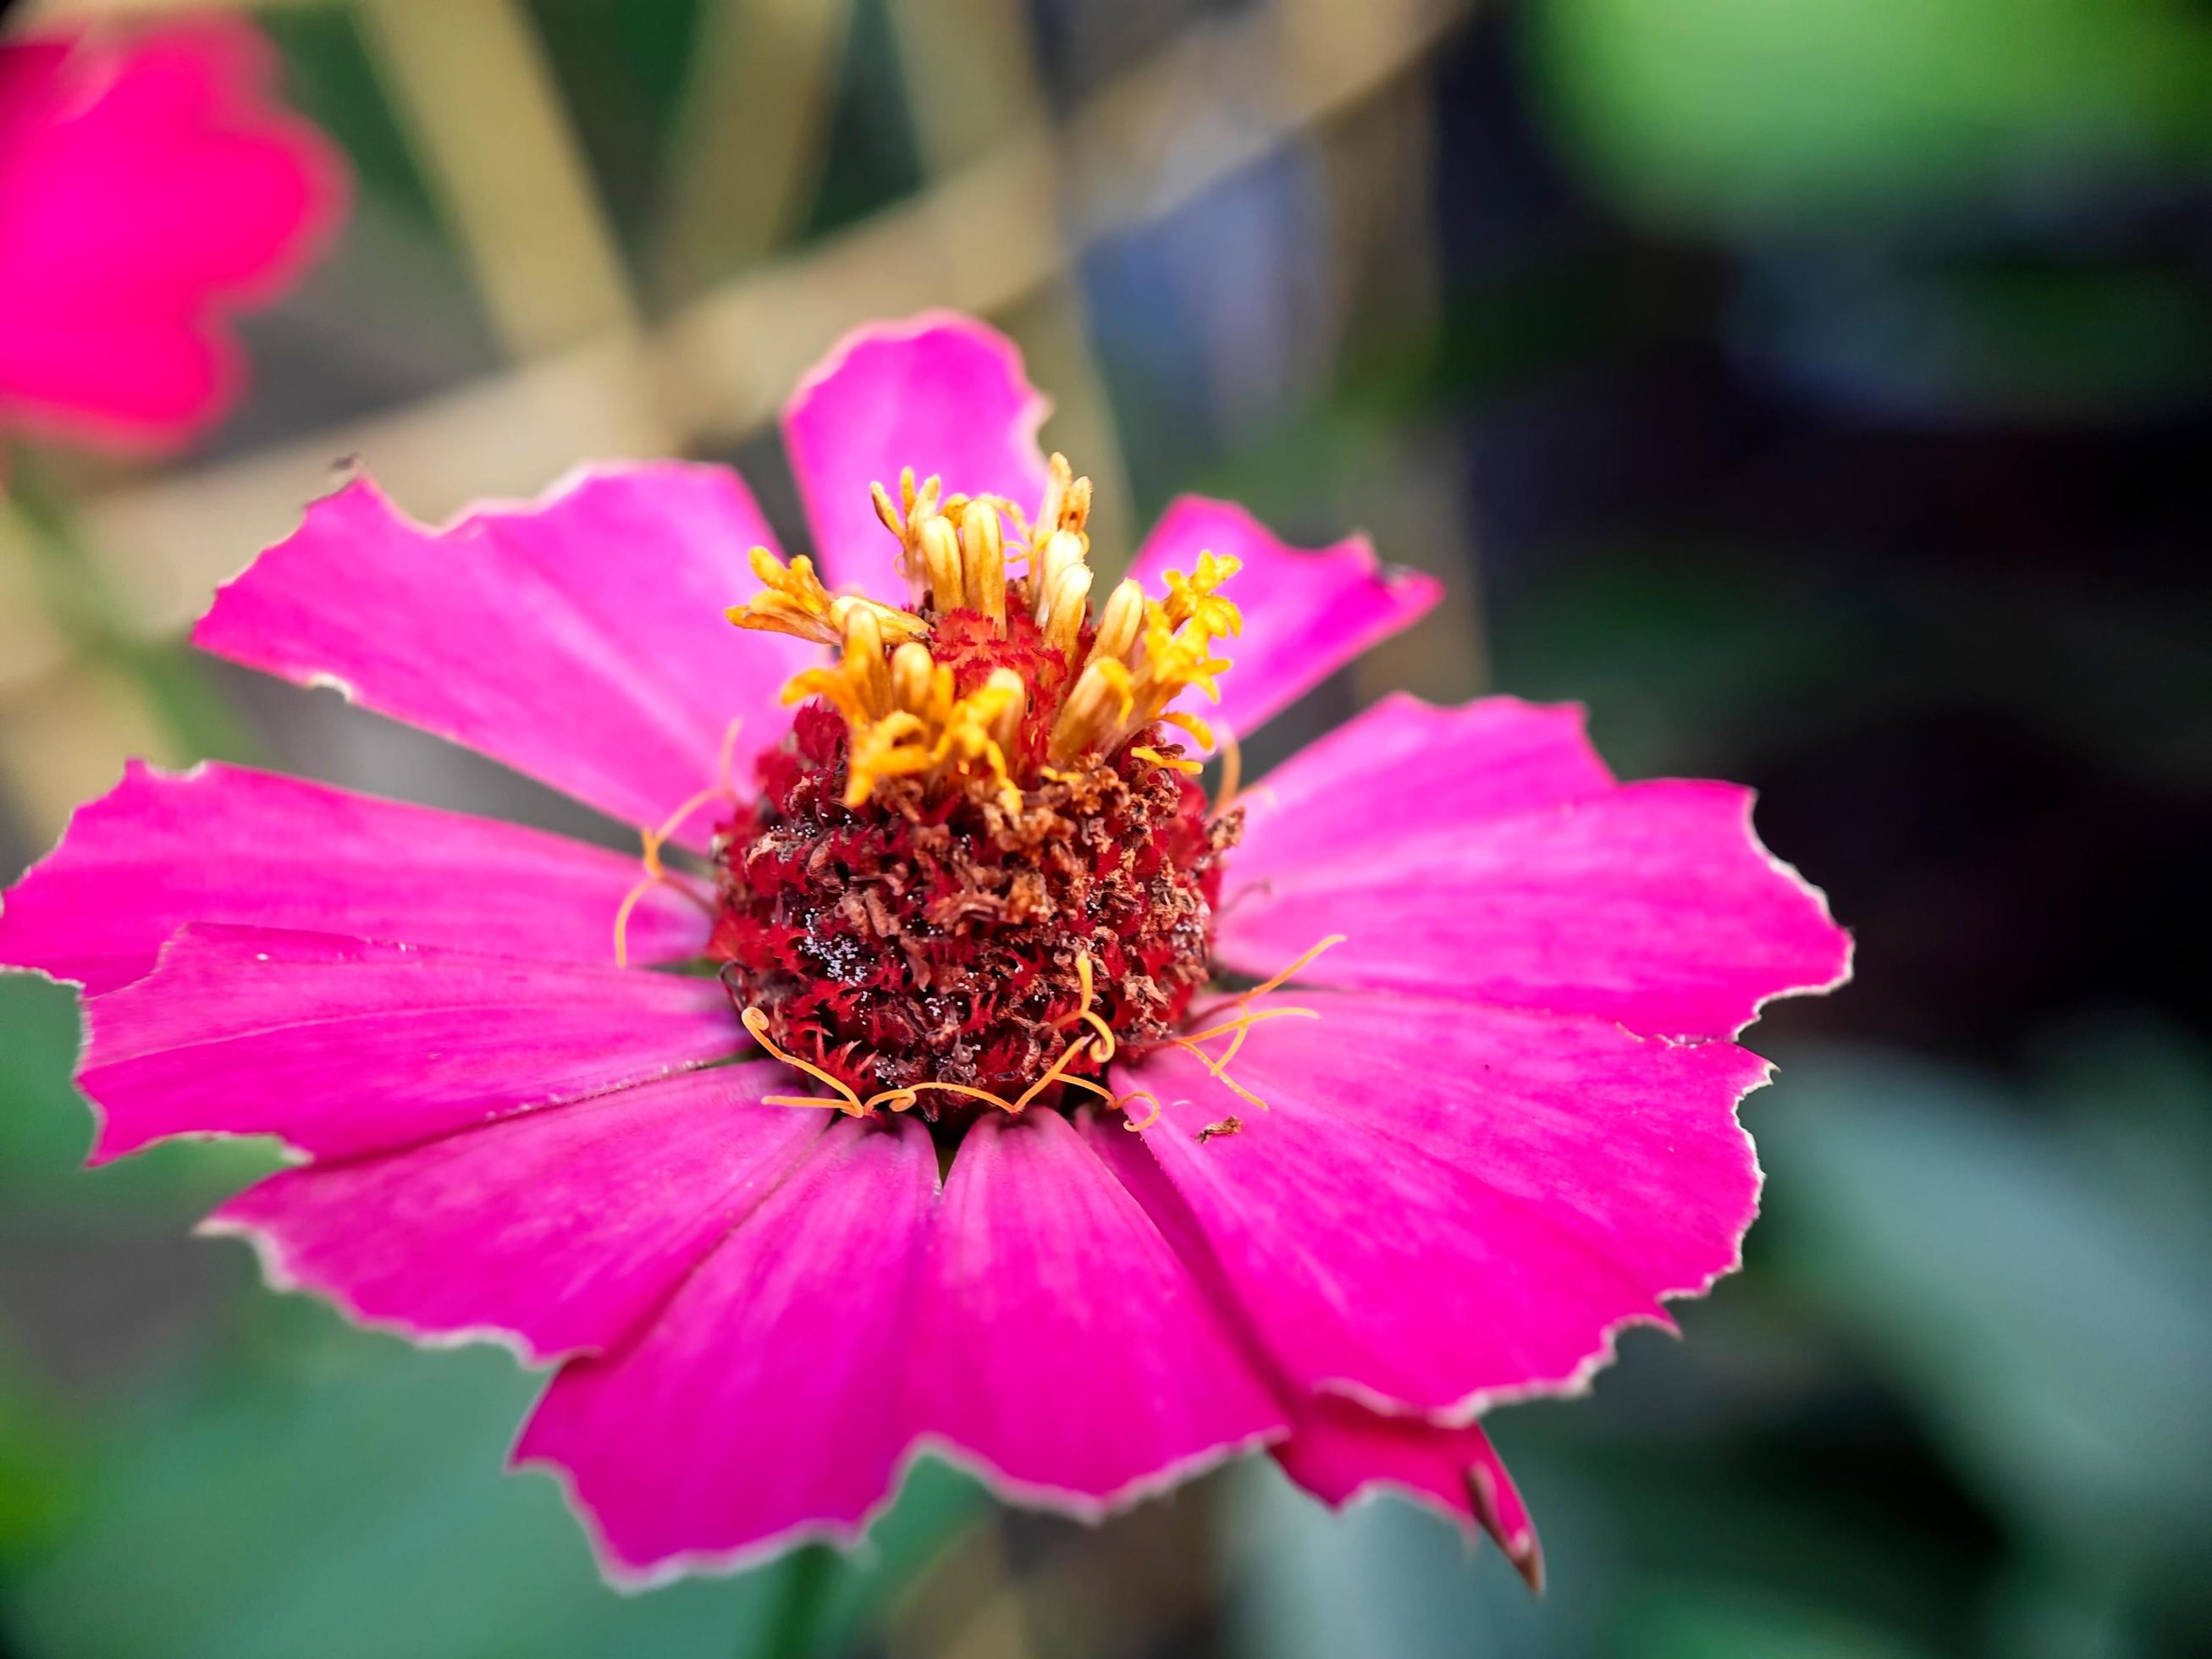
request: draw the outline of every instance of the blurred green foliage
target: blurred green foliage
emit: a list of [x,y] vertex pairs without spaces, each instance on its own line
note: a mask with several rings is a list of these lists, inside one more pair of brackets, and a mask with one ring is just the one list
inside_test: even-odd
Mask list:
[[2200,9],[2167,0],[1540,0],[1534,37],[1540,76],[1565,117],[1566,133],[1595,172],[1639,211],[1725,229],[1789,231],[1830,242],[1878,226],[1957,234],[1962,208],[1972,223],[1996,198],[2045,214],[2124,182],[2172,172],[2212,173],[2212,31]]
[[[1687,1348],[1634,1333],[1590,1401],[1506,1413],[1494,1433],[1538,1512],[1554,1589],[1549,1606],[1523,1603],[1494,1552],[1471,1558],[1449,1533],[1408,1505],[1386,1499],[1330,1522],[1271,1471],[1255,1471],[1237,1486],[1231,1581],[1242,1652],[1297,1658],[1349,1651],[1365,1640],[1396,1655],[1602,1653],[1664,1659],[1984,1653],[2020,1659],[2177,1650],[2209,1611],[2201,1565],[2212,1528],[2212,1311],[2204,1297],[2203,1187],[2165,1212],[2136,1202],[2138,1164],[2163,1166],[2176,1192],[2205,1176],[2212,1096],[2203,1060],[2170,1034],[2140,1029],[2099,1038],[2094,1078],[2051,1066],[2041,1115],[1985,1077],[1892,1054],[1827,1047],[1786,1055],[1781,1085],[1748,1105],[1778,1211],[1754,1235],[1750,1275],[1682,1315]],[[1879,1497],[1881,1474],[1804,1457],[1777,1466],[1778,1430],[1819,1412],[1847,1423],[1891,1394],[2002,1529],[1999,1539],[1927,1559],[1935,1517],[1959,1501],[1946,1490]],[[2112,1091],[2113,1066],[2163,1069],[2172,1095],[2148,1122]],[[1662,1395],[1661,1410],[1639,1407],[1638,1389]]]

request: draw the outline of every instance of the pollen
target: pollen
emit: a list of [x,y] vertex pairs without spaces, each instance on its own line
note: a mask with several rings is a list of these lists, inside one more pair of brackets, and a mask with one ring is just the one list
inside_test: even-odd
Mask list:
[[1216,647],[1242,633],[1243,615],[1224,592],[1239,563],[1207,551],[1151,595],[1136,581],[1100,585],[1090,562],[1091,483],[1054,454],[1042,498],[1032,510],[998,495],[947,494],[939,477],[908,471],[870,491],[908,592],[905,609],[825,587],[809,561],[755,550],[750,559],[762,591],[728,613],[738,627],[788,634],[828,647],[826,659],[788,681],[792,733],[762,759],[759,797],[723,826],[714,847],[718,915],[711,947],[748,1030],[767,1051],[831,1087],[832,1094],[784,1098],[854,1113],[916,1110],[929,1117],[990,1107],[1014,1112],[1084,1095],[1122,1106],[1099,1079],[1117,1050],[1167,1045],[1208,977],[1221,860],[1242,827],[1234,810],[1210,811],[1195,779],[1216,733],[1180,701],[1218,697],[1228,662]]

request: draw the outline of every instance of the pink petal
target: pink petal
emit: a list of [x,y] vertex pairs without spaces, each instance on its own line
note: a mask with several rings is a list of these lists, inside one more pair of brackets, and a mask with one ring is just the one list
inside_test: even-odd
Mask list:
[[[789,729],[776,694],[790,674],[820,654],[802,641],[732,629],[723,611],[758,588],[745,563],[749,549],[772,538],[743,482],[721,467],[659,463],[607,465],[580,471],[532,505],[483,507],[441,531],[414,524],[363,477],[310,507],[301,528],[224,587],[193,635],[204,648],[302,684],[333,684],[358,702],[478,750],[634,825],[655,826],[720,777],[725,737],[737,720],[732,781],[746,785],[750,758]],[[722,804],[687,816],[685,843],[702,848]]]
[[[1278,824],[1255,803],[1254,846],[1231,857],[1219,927],[1219,959],[1243,971],[1271,975],[1328,933],[1347,934],[1304,975],[1314,981],[1596,1014],[1655,1036],[1718,1036],[1741,1031],[1771,997],[1833,988],[1849,975],[1850,938],[1831,921],[1822,896],[1765,850],[1751,829],[1751,793],[1730,785],[1691,781],[1642,782],[1512,817],[1438,819],[1419,790],[1385,770],[1364,791],[1345,768],[1332,822],[1345,826],[1340,845],[1317,823]],[[1397,836],[1375,833],[1376,822],[1401,827]]]
[[907,1441],[896,1404],[908,1387],[1014,1389],[1019,1382],[965,1368],[937,1378],[914,1374],[910,1324],[937,1184],[935,1152],[923,1124],[903,1118],[882,1126],[838,1121],[793,1173],[703,1261],[642,1334],[608,1356],[574,1360],[560,1372],[523,1432],[514,1458],[561,1472],[592,1524],[610,1574],[628,1580],[659,1580],[690,1570],[730,1568],[808,1537],[853,1543],[888,1499]]
[[285,1171],[240,1194],[204,1224],[204,1231],[246,1234],[257,1243],[273,1283],[324,1293],[355,1316],[418,1340],[511,1335],[532,1362],[615,1342],[652,1312],[701,1259],[766,1195],[789,1165],[827,1126],[823,1115],[760,1104],[788,1080],[779,1066],[754,1064],[720,1067],[446,1135],[404,1150]]
[[51,316],[34,322],[29,313],[0,313],[0,423],[27,428],[49,440],[122,451],[163,448],[186,441],[234,402],[244,376],[237,349],[227,337],[205,334],[185,320],[127,317],[83,319]]
[[1461,1424],[1499,1399],[1573,1390],[1608,1356],[1614,1331],[1631,1321],[1665,1322],[1660,1297],[1700,1292],[1738,1262],[1738,1243],[1754,1212],[1759,1173],[1735,1107],[1766,1074],[1765,1061],[1724,1042],[1684,1045],[1638,1036],[1607,1021],[1373,994],[1309,993],[1296,999],[1320,1019],[1276,1018],[1252,1028],[1233,1074],[1271,1109],[1251,1106],[1180,1051],[1157,1053],[1116,1085],[1146,1090],[1164,1104],[1142,1138],[1158,1162],[1107,1146],[1118,1171],[1190,1259],[1210,1262],[1293,1389],[1340,1393],[1386,1408]]
[[1238,798],[1246,816],[1243,839],[1229,863],[1230,890],[1261,885],[1309,868],[1355,866],[1413,835],[1455,830],[1473,820],[1517,815],[1610,792],[1615,781],[1585,736],[1583,712],[1578,705],[1541,706],[1493,696],[1456,707],[1438,707],[1401,692],[1384,697],[1304,749]]
[[947,494],[1000,495],[1032,513],[1042,500],[1048,473],[1036,436],[1049,404],[1026,379],[1019,350],[1010,340],[980,322],[949,313],[928,313],[896,324],[872,324],[847,334],[800,382],[783,412],[784,435],[824,580],[895,593],[896,543],[877,520],[869,486],[879,481],[896,495],[901,470],[911,466],[918,480],[938,474]]
[[1188,693],[1179,706],[1219,721],[1239,737],[1247,735],[1377,642],[1419,621],[1442,597],[1442,584],[1419,572],[1382,566],[1367,539],[1356,537],[1320,550],[1297,550],[1283,542],[1242,507],[1228,501],[1186,495],[1173,502],[1138,552],[1130,574],[1157,596],[1168,570],[1192,571],[1204,550],[1241,560],[1244,568],[1222,591],[1240,607],[1245,622],[1241,635],[1217,641],[1217,653],[1235,665],[1219,681],[1222,697],[1217,708],[1209,708],[1200,693]]
[[[531,830],[358,794],[311,782],[211,763],[174,775],[132,761],[113,792],[77,810],[59,847],[7,893],[0,915],[0,965],[33,969],[104,994],[152,971],[161,945],[188,921],[248,924],[495,951],[502,955],[599,963],[611,961],[614,916],[641,872],[638,860]],[[665,886],[642,896],[626,929],[631,961],[667,961],[700,954],[706,927],[701,913]]]
[[1465,1525],[1479,1525],[1494,1539],[1534,1589],[1541,1592],[1544,1575],[1541,1552],[1534,1525],[1504,1463],[1479,1425],[1441,1429],[1415,1419],[1382,1416],[1347,1400],[1320,1397],[1302,1414],[1292,1437],[1274,1449],[1274,1455],[1291,1479],[1333,1507],[1341,1508],[1373,1492],[1391,1488],[1428,1504]]
[[1009,1495],[1095,1520],[1115,1504],[1167,1487],[1285,1429],[1285,1415],[1224,1334],[1198,1287],[1143,1212],[1064,1117],[1040,1111],[1017,1121],[988,1113],[968,1129],[945,1187],[921,1313],[921,1333],[907,1374],[916,1382],[915,1425],[977,1459]]
[[311,1157],[334,1158],[392,1147],[504,1115],[635,1085],[732,1054],[744,1044],[724,990],[715,981],[634,970],[550,965],[488,955],[262,928],[194,925],[178,933],[149,976],[87,1002],[88,1039],[78,1082],[103,1115],[91,1162],[102,1163],[172,1134],[275,1134]]
[[224,312],[280,293],[325,245],[344,211],[349,185],[342,159],[317,131],[273,105],[274,55],[244,21],[217,15],[131,36],[56,34],[0,49],[0,411],[60,433],[127,446],[174,443],[218,414],[237,382]]

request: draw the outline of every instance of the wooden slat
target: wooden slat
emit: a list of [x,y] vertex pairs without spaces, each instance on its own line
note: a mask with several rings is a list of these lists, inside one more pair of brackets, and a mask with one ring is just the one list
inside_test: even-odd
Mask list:
[[492,323],[511,353],[526,359],[634,326],[637,319],[617,246],[566,116],[542,43],[517,0],[357,0],[363,35],[416,150],[418,161],[482,290]]
[[[929,178],[937,180],[974,161],[1016,132],[1046,131],[1052,117],[1026,8],[1020,0],[887,0],[912,117]],[[1065,265],[998,320],[1022,347],[1031,380],[1054,399],[1048,434],[1094,483],[1094,560],[1104,578],[1118,574],[1138,535],[1116,421],[1091,345],[1086,305],[1078,274]],[[1055,222],[1061,206],[1056,197],[1036,203],[1031,210],[1042,222]]]
[[726,277],[760,258],[792,232],[811,200],[821,170],[850,20],[849,0],[714,0],[704,10],[690,63],[672,173],[671,207],[659,250],[658,291],[665,299],[690,299],[714,277]]
[[[1074,112],[1061,136],[1028,125],[921,196],[705,296],[651,340],[616,337],[398,411],[228,461],[114,490],[86,505],[87,528],[131,604],[131,623],[149,632],[179,628],[258,548],[288,529],[339,457],[361,455],[411,511],[441,516],[474,495],[531,493],[581,458],[659,452],[744,436],[771,416],[799,374],[854,321],[938,305],[1002,315],[1060,272],[1085,242],[1174,210],[1304,128],[1357,103],[1423,52],[1452,15],[1443,9],[1404,34],[1300,70],[1292,86],[1274,76],[1275,21],[1263,13],[1198,30],[1154,62],[1127,73]],[[0,666],[0,701],[37,679]],[[1206,122],[1206,143],[1188,141],[1193,119]],[[1037,207],[1059,199],[1058,222]]]

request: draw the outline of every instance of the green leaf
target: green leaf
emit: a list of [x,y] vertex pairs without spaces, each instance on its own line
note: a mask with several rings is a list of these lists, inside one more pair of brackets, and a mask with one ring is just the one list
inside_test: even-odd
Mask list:
[[1696,228],[1765,234],[1826,229],[1838,220],[1938,228],[1963,199],[2033,185],[2045,208],[2062,198],[2093,202],[2117,175],[2179,168],[2200,178],[2212,164],[2212,32],[2185,8],[2156,0],[1544,0],[1534,18],[1534,64],[1563,136],[1595,179],[1646,216]]
[[[505,1473],[505,1453],[542,1382],[487,1348],[429,1353],[349,1328],[313,1304],[264,1298],[252,1346],[117,1427],[68,1536],[16,1585],[13,1613],[32,1649],[44,1656],[238,1659],[408,1656],[412,1659],[641,1653],[672,1658],[750,1651],[765,1638],[784,1601],[791,1558],[736,1578],[690,1580],[637,1596],[611,1590],[599,1579],[582,1528],[545,1474]],[[983,1507],[975,1487],[940,1470],[923,1470],[854,1559],[839,1561],[823,1596],[823,1640],[860,1628]]]
[[2212,1335],[2199,1254],[2188,1235],[2156,1225],[2061,1133],[2036,1123],[2002,1093],[1969,1074],[1901,1057],[1831,1052],[1785,1067],[1792,1109],[1760,1122],[1780,1264],[1831,1307],[1897,1379],[1965,1472],[2003,1505],[2027,1534],[2088,1570],[2191,1572],[2212,1533]]

